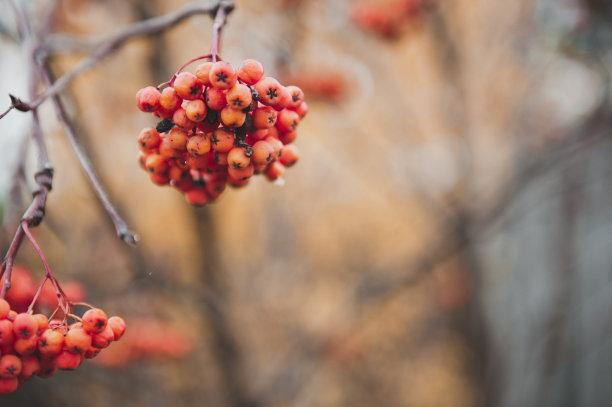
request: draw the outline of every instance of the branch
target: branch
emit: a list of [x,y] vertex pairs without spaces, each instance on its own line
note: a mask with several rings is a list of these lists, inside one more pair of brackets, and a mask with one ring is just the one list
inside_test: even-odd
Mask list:
[[[61,92],[76,78],[93,67],[104,58],[133,38],[149,35],[163,31],[196,14],[207,14],[211,15],[228,14],[234,7],[233,0],[217,0],[205,3],[199,2],[190,3],[175,11],[162,16],[135,23],[121,29],[107,37],[96,47],[92,54],[78,62],[73,68],[56,81],[40,95],[30,102],[22,104],[28,110],[35,109],[48,98]],[[45,49],[41,48],[40,52],[46,53]],[[54,51],[51,46],[49,51]]]
[[[126,223],[110,200],[89,159],[83,149],[69,120],[64,107],[58,95],[52,95],[51,97],[57,117],[63,128],[68,140],[89,180],[96,194],[102,203],[106,211],[112,220],[118,236],[125,242],[131,245],[135,245],[138,239],[137,235],[129,230]],[[48,66],[43,61],[39,69],[44,81],[49,87],[53,84],[52,75]]]

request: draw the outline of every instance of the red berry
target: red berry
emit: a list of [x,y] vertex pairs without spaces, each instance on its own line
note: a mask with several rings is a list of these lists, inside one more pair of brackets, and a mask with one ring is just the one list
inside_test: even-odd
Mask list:
[[0,357],[0,377],[3,378],[8,379],[16,377],[21,373],[22,367],[22,362],[20,358],[16,355],[8,354]]
[[77,368],[80,364],[82,360],[80,354],[70,352],[69,350],[62,350],[59,354],[54,357],[54,363],[57,368],[65,370],[73,370]]
[[279,112],[277,121],[276,126],[281,132],[286,132],[295,131],[298,125],[300,120],[299,115],[295,111],[287,109],[283,109],[283,110]]
[[212,109],[219,111],[224,108],[227,104],[226,91],[213,87],[207,87],[205,95],[205,101],[207,106]]
[[159,174],[155,173],[151,173],[150,176],[151,181],[157,185],[161,186],[169,184],[170,180],[167,174],[168,173],[163,173]]
[[219,61],[214,63],[210,69],[209,76],[210,83],[215,87],[219,89],[228,89],[232,87],[236,82],[237,76],[235,69],[228,63],[224,61]]
[[160,106],[164,109],[169,112],[173,112],[181,106],[182,100],[178,95],[176,91],[173,87],[166,87],[161,91],[160,100]]
[[114,333],[111,327],[107,326],[102,332],[95,334],[92,338],[91,346],[102,349],[108,347],[114,339]]
[[235,110],[229,106],[225,106],[221,111],[220,115],[222,123],[227,127],[232,128],[236,128],[241,127],[244,123],[246,119],[246,114],[240,110]]
[[265,173],[268,179],[272,180],[273,181],[283,177],[285,172],[285,168],[280,162],[276,161],[275,161],[270,164]]
[[18,378],[4,378],[0,379],[0,394],[8,394],[17,390],[19,386],[19,382]]
[[202,156],[210,151],[211,147],[211,143],[208,137],[203,133],[199,133],[194,136],[190,137],[187,144],[187,151],[191,154],[195,156]]
[[248,156],[245,147],[236,147],[229,151],[227,159],[228,163],[228,166],[234,169],[241,169],[245,168],[251,164],[250,153]]
[[181,107],[177,109],[174,113],[172,117],[172,121],[178,126],[186,130],[190,130],[196,127],[196,123],[189,119],[185,109]]
[[159,109],[160,105],[160,100],[161,94],[158,89],[152,86],[149,86],[142,89],[137,92],[137,104],[139,109],[145,112],[154,112]]
[[278,112],[271,107],[267,106],[263,106],[256,109],[252,112],[254,126],[256,129],[266,129],[275,125],[277,118]]
[[281,95],[281,86],[275,78],[269,77],[264,77],[254,85],[255,88],[259,94],[259,101],[266,105],[272,106],[276,104],[280,101]]
[[252,177],[254,173],[254,168],[253,164],[249,164],[249,165],[243,168],[236,168],[232,166],[228,166],[228,175],[233,179],[239,181],[245,181]]
[[160,142],[161,142],[161,138],[159,134],[155,129],[149,127],[145,127],[140,133],[138,140],[141,148],[145,150],[153,149],[159,146]]
[[196,68],[195,74],[199,82],[200,83],[204,86],[209,86],[211,85],[209,77],[210,71],[213,65],[213,62],[208,61],[203,63]]
[[277,159],[283,146],[282,142],[276,138],[272,136],[267,136],[264,140],[269,143],[271,144],[274,149],[273,157],[273,161]]
[[203,87],[198,81],[197,77],[193,74],[189,72],[182,72],[175,78],[173,86],[178,96],[182,98],[187,100],[191,100],[198,99],[202,94]]
[[252,148],[253,153],[251,157],[252,162],[257,165],[263,165],[267,164],[272,161],[273,156],[274,152],[274,148],[267,141],[261,140],[255,143]]
[[20,338],[28,338],[34,335],[37,331],[38,326],[37,322],[32,315],[25,313],[21,313],[16,316],[13,325],[13,330],[16,336]]
[[205,205],[209,200],[205,188],[201,186],[195,187],[185,192],[185,197],[188,203],[193,205],[200,206]]
[[305,101],[301,103],[295,110],[302,119],[307,113],[308,111],[308,106],[306,102]]
[[297,136],[297,132],[295,131],[291,131],[289,132],[285,132],[279,135],[279,139],[282,143],[286,145],[291,143],[295,140]]
[[174,150],[181,151],[186,151],[186,147],[188,139],[188,132],[185,130],[176,127],[171,129],[167,136],[168,141],[170,145]]
[[8,314],[11,308],[9,304],[4,298],[0,299],[0,319],[4,319]]
[[256,83],[263,77],[264,71],[263,67],[261,63],[253,59],[248,59],[243,61],[239,69],[238,74],[238,78],[242,81],[249,85],[252,85]]
[[23,355],[29,355],[35,352],[37,348],[38,341],[38,337],[35,335],[27,338],[17,338],[13,344],[14,349],[18,354]]
[[84,329],[88,334],[94,334],[102,332],[106,327],[108,319],[106,313],[102,310],[98,308],[93,308],[88,310],[83,314],[81,322]]
[[168,161],[166,158],[159,154],[151,154],[146,158],[145,165],[146,169],[151,173],[156,174],[165,174],[167,171],[169,166]]
[[67,349],[73,353],[82,354],[91,346],[92,342],[92,338],[85,330],[81,324],[72,325],[66,334],[64,340],[65,349]]
[[37,356],[25,356],[21,358],[22,364],[22,370],[19,376],[19,379],[26,380],[30,378],[34,375],[38,373],[40,369],[40,362]]
[[304,94],[302,90],[298,87],[296,86],[287,86],[286,88],[291,98],[291,102],[289,103],[289,107],[293,108],[297,108],[301,105],[304,100]]
[[57,354],[62,350],[64,341],[64,336],[62,330],[56,329],[46,329],[41,335],[38,341],[38,350],[41,355],[47,357],[53,356]]
[[229,89],[226,95],[226,99],[229,106],[234,109],[241,110],[245,109],[251,104],[252,100],[252,96],[251,91],[249,87],[245,85],[240,83],[236,83],[233,87]]
[[185,106],[185,110],[187,118],[196,123],[203,121],[206,117],[207,108],[203,100],[199,99],[187,102]]
[[235,138],[234,134],[224,129],[217,129],[212,133],[211,138],[212,149],[218,152],[225,153],[229,152],[233,147],[235,142]]

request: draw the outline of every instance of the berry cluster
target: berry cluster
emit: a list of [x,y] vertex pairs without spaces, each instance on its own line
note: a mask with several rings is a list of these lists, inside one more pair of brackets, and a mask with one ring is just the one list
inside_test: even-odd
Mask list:
[[195,73],[178,71],[171,81],[158,87],[149,86],[137,91],[137,104],[142,111],[153,113],[162,120],[155,128],[143,128],[138,139],[141,151],[139,161],[142,168],[149,172],[153,182],[159,185],[172,185],[184,193],[187,201],[195,205],[203,205],[218,198],[228,184],[237,187],[245,185],[254,174],[264,174],[271,181],[282,179],[286,167],[293,165],[298,159],[300,153],[292,143],[295,139],[297,126],[308,110],[302,90],[295,86],[282,86],[274,77],[264,77],[263,65],[255,60],[249,59],[244,61],[237,71],[229,63],[222,61],[207,61],[197,67]]
[[59,369],[72,370],[79,366],[85,358],[93,358],[113,341],[118,340],[125,333],[126,325],[122,318],[115,316],[109,318],[101,309],[91,308],[80,318],[70,315],[79,322],[68,325],[66,319],[62,321],[54,319],[50,320],[44,315],[30,312],[17,313],[5,299],[0,299],[0,394],[6,394],[15,391],[22,382],[36,375],[44,378],[52,376]]
[[356,24],[365,29],[373,32],[385,38],[392,39],[399,37],[404,27],[416,21],[423,12],[435,2],[435,0],[393,0],[388,2],[383,6],[376,2],[372,3],[360,4],[353,6],[352,13],[352,19]]

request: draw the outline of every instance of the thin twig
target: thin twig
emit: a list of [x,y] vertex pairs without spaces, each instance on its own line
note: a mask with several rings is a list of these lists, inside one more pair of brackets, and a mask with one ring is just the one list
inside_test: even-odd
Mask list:
[[[175,11],[162,16],[135,23],[121,29],[105,38],[88,57],[81,60],[69,71],[57,80],[41,94],[30,102],[23,105],[30,110],[36,108],[48,98],[61,92],[76,78],[93,67],[104,58],[132,39],[157,33],[169,28],[189,17],[197,14],[226,14],[233,9],[234,5],[233,1],[227,0],[219,0],[204,3],[200,2],[190,3]],[[43,48],[39,51],[44,54],[47,50]],[[224,11],[217,13],[218,10]]]
[[213,34],[211,44],[210,54],[212,54],[212,62],[217,62],[218,57],[220,48],[221,32],[226,23],[227,17],[229,13],[233,10],[234,6],[233,1],[222,1],[219,6],[216,12],[215,18],[213,24]]
[[[108,196],[93,167],[78,139],[59,96],[53,94],[51,97],[56,114],[73,149],[94,190],[112,221],[118,236],[124,241],[131,245],[135,245],[138,239],[137,235],[128,228],[126,223],[120,215]],[[40,68],[40,72],[46,85],[50,86],[53,82],[52,78],[52,74],[48,66],[42,61]]]

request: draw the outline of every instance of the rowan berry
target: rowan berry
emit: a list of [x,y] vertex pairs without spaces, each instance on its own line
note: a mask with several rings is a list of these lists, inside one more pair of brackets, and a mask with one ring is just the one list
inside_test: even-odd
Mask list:
[[275,110],[280,111],[290,106],[292,99],[290,94],[286,87],[282,86],[280,86],[280,96],[279,100],[276,104],[272,105]]
[[34,335],[37,331],[38,325],[36,321],[32,315],[25,313],[21,313],[16,316],[13,325],[13,330],[16,337],[21,338],[28,338]]
[[126,324],[124,320],[120,317],[116,316],[113,316],[109,318],[108,322],[108,326],[110,326],[114,334],[114,340],[116,341],[120,339],[122,337],[126,330]]
[[53,356],[57,354],[62,350],[64,342],[64,335],[61,329],[47,329],[43,332],[38,340],[38,350],[41,355],[47,357]]
[[283,146],[282,142],[276,138],[272,136],[267,136],[264,140],[270,144],[271,144],[274,150],[273,157],[273,161],[277,159]]
[[21,372],[22,368],[22,362],[20,358],[16,355],[8,354],[0,357],[0,377],[6,379],[14,378],[18,376]]
[[204,86],[209,86],[211,85],[209,77],[210,71],[213,65],[213,62],[208,61],[201,64],[196,68],[195,73],[196,76],[200,84]]
[[228,175],[235,180],[239,181],[243,181],[247,180],[253,176],[254,172],[254,168],[253,164],[249,164],[249,165],[243,168],[236,168],[232,166],[233,165],[228,166]]
[[278,112],[271,107],[267,106],[263,106],[256,109],[252,112],[254,127],[257,129],[266,129],[271,127],[275,125],[277,118]]
[[263,165],[267,164],[272,161],[273,156],[274,152],[274,148],[267,141],[261,140],[255,143],[252,148],[253,153],[251,157],[252,162],[257,165]]
[[256,83],[263,77],[264,71],[263,67],[261,63],[253,59],[247,59],[242,62],[238,71],[238,78],[245,83],[249,85],[252,85]]
[[160,105],[160,99],[161,95],[160,91],[156,88],[152,86],[148,86],[137,91],[137,104],[140,110],[144,112],[154,112],[159,109]]
[[219,89],[228,89],[232,87],[236,82],[237,76],[235,69],[228,63],[224,61],[219,61],[214,63],[210,69],[209,76],[210,83],[215,87]]
[[178,181],[172,181],[171,184],[176,188],[183,192],[184,192],[192,188],[194,182],[192,177],[187,173],[186,172],[187,176],[186,176],[182,179]]
[[155,129],[149,127],[145,127],[147,128],[142,129],[139,136],[138,140],[140,147],[144,150],[148,150],[153,149],[158,147],[161,141],[161,138],[159,134]]
[[185,192],[185,197],[188,203],[193,205],[200,206],[205,205],[209,200],[205,188],[202,186],[194,186],[193,188]]
[[173,112],[181,106],[182,100],[178,95],[174,87],[169,86],[165,88],[161,91],[160,100],[160,106],[167,111]]
[[228,164],[228,153],[224,153],[216,151],[214,151],[213,156],[216,163],[221,166],[227,166]]
[[46,329],[48,328],[49,322],[48,318],[45,315],[41,314],[34,314],[33,316],[37,323],[37,333],[41,333],[42,332]]
[[186,130],[190,130],[196,127],[197,123],[193,122],[187,115],[186,111],[183,107],[179,107],[174,113],[172,117],[172,121],[178,126]]
[[277,121],[276,126],[280,132],[286,132],[295,131],[298,125],[300,120],[299,115],[294,110],[284,109],[279,112]]
[[301,103],[295,110],[302,119],[307,113],[308,111],[308,106],[306,102],[305,101]]
[[235,188],[239,188],[244,186],[248,184],[250,180],[250,178],[245,179],[241,180],[238,180],[232,177],[228,174],[227,181],[228,185]]
[[286,145],[291,143],[295,140],[297,136],[297,132],[295,131],[289,131],[291,132],[286,132],[282,133],[279,135],[279,139],[282,143]]
[[252,131],[251,137],[255,140],[261,140],[268,136],[269,134],[269,130],[267,129],[258,129],[253,132]]
[[178,96],[186,100],[191,100],[198,99],[202,94],[203,87],[202,86],[195,75],[189,72],[182,72],[178,74],[174,81],[173,86]]
[[151,154],[146,158],[145,165],[146,169],[151,173],[156,174],[163,174],[167,172],[169,167],[168,160],[160,154]]
[[212,109],[219,111],[225,107],[227,103],[226,91],[213,87],[207,87],[205,94],[205,101],[207,106]]
[[82,359],[80,354],[74,353],[68,350],[64,349],[59,354],[55,356],[53,360],[56,367],[63,370],[73,370],[77,368],[81,363]]
[[4,319],[8,314],[11,308],[9,304],[4,298],[0,299],[0,319]]
[[237,82],[234,86],[227,91],[226,98],[228,104],[232,109],[242,110],[249,107],[252,102],[252,96],[251,91],[249,87],[245,85]]
[[172,148],[178,151],[186,151],[186,147],[189,137],[189,133],[185,130],[178,128],[174,128],[168,133],[167,138]]
[[203,133],[199,133],[194,136],[190,137],[187,143],[187,151],[191,154],[195,156],[202,156],[210,151],[211,147],[211,143],[209,138]]
[[184,179],[189,177],[189,174],[187,170],[183,168],[179,167],[175,165],[171,165],[168,171],[168,176],[171,181],[175,183],[179,182]]
[[247,114],[241,111],[233,109],[227,106],[222,109],[220,113],[221,121],[226,127],[233,128],[239,128],[244,124]]
[[92,345],[84,354],[84,357],[87,359],[91,359],[95,357],[100,353],[101,349],[99,348],[97,348]]
[[273,161],[268,167],[265,173],[268,179],[272,181],[279,179],[283,177],[285,172],[285,167],[278,161]]
[[83,354],[92,344],[92,337],[85,330],[81,324],[76,324],[71,326],[65,336],[64,340],[64,344],[65,348],[74,353]]
[[227,158],[228,166],[235,169],[241,169],[245,168],[250,165],[251,161],[251,153],[247,152],[246,148],[242,147],[236,147],[229,151]]
[[54,359],[42,359],[40,362],[40,368],[37,374],[37,376],[41,377],[42,378],[47,378],[52,376],[56,373],[57,369],[57,367],[54,362]]
[[206,191],[211,199],[215,199],[225,190],[226,184],[226,178],[227,180],[226,174],[216,173],[214,174],[205,174],[203,179],[205,183],[205,187]]
[[1,378],[0,381],[0,394],[8,394],[17,390],[19,386],[19,382],[18,378]]
[[114,339],[114,335],[113,331],[111,327],[107,326],[104,330],[100,332],[95,334],[92,338],[91,345],[100,349],[105,348],[110,345],[110,344]]
[[[169,160],[179,160],[184,156],[184,152],[174,149],[168,137],[166,135],[162,140],[159,146],[159,155]],[[146,167],[146,160],[145,165]]]
[[16,338],[13,344],[13,347],[16,352],[21,355],[29,355],[35,352],[37,348],[38,340],[38,336],[34,335],[27,338]]
[[153,172],[150,176],[151,181],[156,184],[161,186],[169,184],[170,180],[167,174],[167,173],[158,174]]
[[277,80],[271,77],[265,77],[260,80],[254,85],[259,94],[259,101],[266,105],[272,106],[276,104],[280,101],[281,95],[281,86]]
[[38,356],[25,356],[21,358],[22,365],[22,369],[18,379],[25,380],[30,378],[39,372],[40,368],[40,362]]
[[102,332],[106,327],[108,318],[105,312],[98,308],[91,308],[84,313],[81,320],[82,325],[85,331],[89,334],[94,334]]
[[197,128],[201,131],[205,133],[209,133],[213,131],[219,127],[219,113],[215,110],[211,109],[207,109],[207,113],[206,117],[202,122],[198,123]]
[[[14,322],[18,314],[15,310],[11,309],[9,312],[8,316],[7,314],[7,319],[11,321],[12,322]],[[9,291],[10,293],[10,290]]]
[[207,109],[205,104],[203,100],[199,99],[187,102],[185,106],[185,110],[187,118],[196,123],[203,121],[206,117]]
[[208,157],[205,155],[198,156],[194,155],[189,155],[187,158],[187,164],[190,169],[202,170],[206,168],[208,164]]
[[287,92],[288,91],[291,98],[291,102],[289,103],[289,107],[292,108],[298,108],[304,100],[304,93],[299,87],[291,85],[286,87]]

